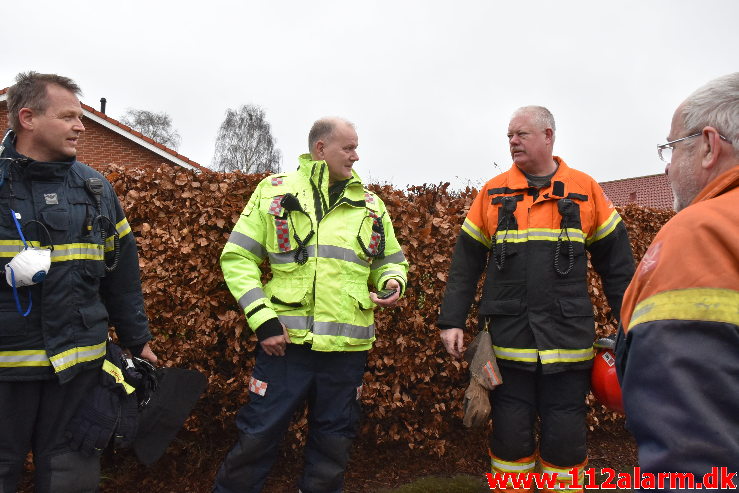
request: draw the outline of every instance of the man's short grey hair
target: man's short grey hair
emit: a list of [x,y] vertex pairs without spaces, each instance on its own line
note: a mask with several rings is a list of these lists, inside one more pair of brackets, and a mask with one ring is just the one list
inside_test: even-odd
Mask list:
[[532,115],[536,124],[543,130],[547,128],[551,128],[554,135],[556,128],[555,121],[552,113],[546,107],[533,105],[531,106],[526,106],[519,108],[514,112],[513,117],[517,116],[524,113]]
[[682,121],[687,135],[699,132],[707,126],[714,127],[718,132],[732,143],[735,153],[739,153],[739,71],[712,80],[692,93],[681,106]]
[[345,119],[337,117],[324,117],[314,122],[308,136],[309,150],[312,153],[314,146],[319,140],[328,141],[336,128],[337,124],[342,123],[349,125],[353,130],[355,127],[353,123]]
[[33,71],[19,73],[16,77],[16,83],[8,89],[7,95],[8,117],[10,128],[17,132],[20,128],[19,111],[23,108],[28,108],[36,112],[44,113],[48,107],[47,92],[47,86],[53,84],[57,85],[77,95],[81,94],[80,88],[72,79],[54,74],[43,74]]

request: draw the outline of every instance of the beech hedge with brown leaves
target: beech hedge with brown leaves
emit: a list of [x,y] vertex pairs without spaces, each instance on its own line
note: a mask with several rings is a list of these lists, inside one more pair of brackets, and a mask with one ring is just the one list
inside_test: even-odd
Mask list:
[[[218,262],[222,249],[248,197],[263,176],[238,173],[194,172],[168,165],[155,168],[109,166],[99,168],[115,186],[138,243],[144,296],[154,338],[152,345],[164,365],[198,369],[208,377],[208,391],[185,426],[192,437],[206,430],[228,441],[235,440],[234,415],[248,397],[247,385],[254,362],[256,338],[246,325],[244,315],[226,287]],[[465,215],[477,191],[469,188],[459,192],[448,191],[448,184],[415,186],[402,192],[386,185],[372,187],[386,204],[410,267],[407,294],[396,307],[376,311],[377,341],[369,356],[362,399],[365,414],[362,435],[379,443],[406,443],[408,447],[443,454],[448,441],[461,430],[462,398],[469,379],[465,364],[450,358],[443,349],[435,323],[456,238]],[[619,209],[627,225],[637,262],[657,231],[674,213],[631,206]],[[599,278],[593,274],[589,279],[598,337],[612,333],[616,328],[603,296]],[[591,400],[590,428],[619,422],[619,417]],[[305,412],[290,427],[294,447],[304,442],[306,419]],[[474,327],[474,309],[467,326]]]

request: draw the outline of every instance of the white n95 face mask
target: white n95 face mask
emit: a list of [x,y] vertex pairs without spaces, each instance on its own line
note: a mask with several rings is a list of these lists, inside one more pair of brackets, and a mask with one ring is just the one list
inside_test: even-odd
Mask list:
[[11,287],[20,287],[33,285],[42,282],[45,278],[50,268],[51,264],[50,256],[51,254],[51,249],[30,248],[26,248],[15,256],[5,267],[6,273],[6,280]]

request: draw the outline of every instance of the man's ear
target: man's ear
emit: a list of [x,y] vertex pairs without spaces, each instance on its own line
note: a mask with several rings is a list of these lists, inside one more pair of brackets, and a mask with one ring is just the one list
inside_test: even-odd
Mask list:
[[719,132],[713,127],[708,126],[703,129],[701,137],[701,167],[706,170],[712,170],[720,160],[722,151],[722,142]]
[[319,140],[315,143],[312,155],[317,159],[315,160],[323,160],[324,156],[325,142],[321,140]]
[[553,130],[550,128],[546,128],[545,131],[545,136],[549,141],[551,143],[553,135]]
[[34,113],[32,109],[24,107],[19,110],[18,117],[19,123],[21,127],[25,130],[33,130],[34,122],[33,123]]

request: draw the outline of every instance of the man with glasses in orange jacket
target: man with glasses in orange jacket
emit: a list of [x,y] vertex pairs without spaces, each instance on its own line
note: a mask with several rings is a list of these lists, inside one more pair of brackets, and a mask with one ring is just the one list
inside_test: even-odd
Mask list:
[[[674,472],[691,474],[699,482],[716,468],[725,467],[724,474],[739,472],[739,236],[739,71],[713,80],[693,93],[675,111],[666,144],[658,146],[659,157],[668,164],[666,170],[673,192],[675,209],[679,212],[658,233],[638,267],[636,274],[625,295],[616,351],[628,427],[637,441],[640,467],[644,473]],[[734,475],[733,488],[739,483]]]

